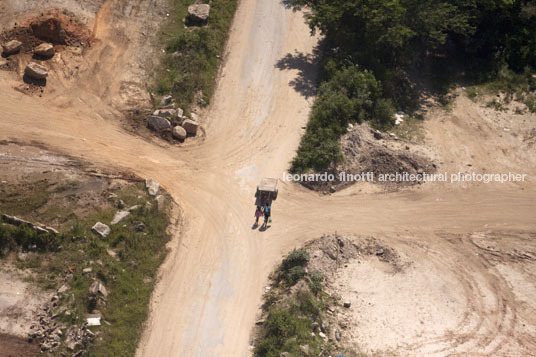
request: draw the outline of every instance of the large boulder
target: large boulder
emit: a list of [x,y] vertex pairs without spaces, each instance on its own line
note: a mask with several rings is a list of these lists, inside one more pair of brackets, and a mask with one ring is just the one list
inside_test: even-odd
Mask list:
[[34,54],[41,56],[48,57],[50,57],[54,55],[55,51],[54,47],[52,44],[48,43],[41,43],[41,44],[34,48]]
[[28,76],[35,79],[41,80],[46,79],[47,75],[48,77],[48,72],[47,68],[41,65],[34,62],[30,62],[26,67],[24,73]]
[[191,20],[198,22],[206,22],[208,19],[210,12],[210,5],[208,4],[193,4],[188,7],[188,13]]
[[7,42],[2,45],[3,49],[3,52],[5,56],[19,52],[22,46],[22,42],[21,42],[17,40],[12,40],[8,42]]
[[175,126],[172,132],[173,138],[177,139],[178,140],[183,140],[186,138],[187,134],[186,130],[183,127],[179,126]]
[[158,116],[156,116],[152,115],[148,117],[147,122],[147,127],[151,129],[158,132],[167,130],[171,128],[171,125],[169,121],[165,118]]
[[92,231],[103,238],[107,237],[110,233],[111,231],[110,227],[105,224],[101,223],[102,222],[98,222],[92,227]]
[[188,119],[183,121],[182,126],[186,131],[189,134],[196,135],[199,125],[198,123],[192,120]]

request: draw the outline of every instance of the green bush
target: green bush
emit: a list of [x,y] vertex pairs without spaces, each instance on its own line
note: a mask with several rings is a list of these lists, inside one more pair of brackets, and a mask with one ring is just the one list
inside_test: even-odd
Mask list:
[[300,316],[286,307],[277,306],[271,309],[268,319],[265,323],[263,336],[257,342],[255,349],[255,356],[272,357],[279,357],[282,352],[288,352],[292,355],[298,356],[302,354],[299,348],[300,344],[308,344],[316,351],[314,340],[309,333],[312,331],[312,323],[310,319],[306,317]]
[[0,223],[0,254],[16,249],[19,246],[26,250],[31,246],[35,245],[37,250],[42,251],[55,251],[59,246],[63,238],[61,235],[56,235],[49,233],[37,233],[35,230],[24,224],[17,226],[13,226]]
[[309,261],[310,257],[308,252],[304,249],[294,249],[282,262],[281,266],[281,270],[285,271],[289,271],[291,269],[295,267],[306,267]]
[[317,295],[321,290],[322,292],[322,285],[324,281],[325,278],[323,274],[319,271],[314,270],[316,271],[312,271],[309,275],[309,287],[314,294]]
[[[318,31],[324,36],[320,87],[307,129],[291,166],[292,172],[324,171],[342,159],[339,140],[348,123],[369,120],[374,127],[384,130],[392,128],[392,116],[395,107],[412,114],[418,107],[421,87],[440,99],[453,88],[455,81],[461,78],[472,81],[476,84],[493,81],[502,88],[518,90],[517,95],[530,108],[534,108],[534,99],[527,95],[526,82],[511,74],[533,73],[536,65],[536,5],[527,0],[498,1],[406,0],[402,1],[380,0],[336,0],[328,1],[306,0],[289,0],[292,5],[309,8],[306,17],[312,32]],[[510,74],[500,68],[511,68]]]
[[360,123],[364,121],[370,121],[373,126],[383,129],[389,129],[393,124],[392,117],[395,111],[391,101],[382,97],[381,85],[369,71],[361,70],[356,66],[350,66],[334,73],[331,79],[320,86],[317,98],[312,111],[306,134],[302,138],[297,154],[292,162],[291,171],[300,173],[310,170],[320,171],[328,168],[330,164],[340,161],[342,157],[340,149],[339,138],[346,130],[349,123]]

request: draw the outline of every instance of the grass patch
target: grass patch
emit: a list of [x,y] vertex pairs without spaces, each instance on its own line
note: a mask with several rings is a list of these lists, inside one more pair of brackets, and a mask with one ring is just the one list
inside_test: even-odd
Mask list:
[[[507,111],[505,104],[515,101],[524,104],[529,112],[536,113],[536,78],[532,71],[527,68],[523,73],[517,73],[512,71],[505,67],[503,67],[494,78],[482,84],[473,86],[467,89],[467,96],[475,102],[480,95],[489,95],[496,96],[498,93],[503,95],[499,98],[493,98],[486,103],[486,107],[499,111]],[[522,109],[516,108],[514,111],[515,114],[523,114]]]
[[303,249],[294,249],[283,261],[271,278],[272,282],[272,289],[265,294],[263,308],[266,315],[266,320],[261,327],[255,342],[255,356],[272,356],[279,357],[282,352],[287,352],[292,356],[299,356],[304,355],[303,348],[307,349],[310,355],[327,355],[335,351],[334,346],[319,335],[319,327],[323,325],[325,312],[328,304],[334,303],[334,299],[324,292],[324,276],[318,271],[308,272],[307,267],[310,258],[308,252]]
[[208,105],[214,89],[215,78],[221,59],[234,13],[237,6],[237,0],[212,0],[210,14],[207,24],[203,26],[185,26],[184,20],[187,15],[187,7],[194,2],[190,0],[173,0],[173,9],[170,14],[171,20],[161,30],[165,51],[161,68],[157,71],[153,91],[162,96],[171,93],[177,105],[187,111],[192,104],[204,106]]
[[[101,312],[102,318],[110,323],[91,328],[98,336],[86,349],[90,355],[103,356],[133,356],[142,331],[143,323],[147,318],[151,292],[153,291],[158,268],[166,256],[166,244],[170,238],[166,231],[169,221],[166,210],[159,210],[155,199],[147,194],[144,185],[142,183],[135,185],[129,185],[113,192],[129,206],[138,205],[127,219],[111,227],[111,233],[105,238],[101,238],[90,231],[96,220],[108,224],[118,209],[111,207],[95,210],[84,218],[73,217],[61,234],[56,236],[48,235],[38,235],[32,230],[23,226],[16,227],[0,224],[0,250],[4,252],[21,248],[25,250],[33,244],[37,245],[36,251],[26,253],[24,258],[19,255],[16,261],[17,268],[33,270],[34,274],[34,283],[44,289],[55,290],[66,283],[70,289],[62,296],[55,312],[60,314],[60,320],[68,326],[79,326],[85,321],[85,316],[95,308]],[[106,301],[94,305],[88,298],[88,288],[95,279],[100,280],[109,292]],[[3,207],[17,207],[19,196],[11,196],[12,201],[6,200]],[[83,268],[93,268],[90,273],[83,274]],[[67,352],[64,346],[53,353]],[[115,257],[108,253],[112,250],[116,253]],[[65,190],[73,187],[70,183]],[[141,223],[145,228],[139,229]]]

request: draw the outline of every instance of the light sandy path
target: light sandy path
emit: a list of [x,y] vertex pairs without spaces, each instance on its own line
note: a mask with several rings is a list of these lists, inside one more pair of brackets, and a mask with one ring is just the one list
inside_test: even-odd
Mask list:
[[[24,95],[11,89],[19,84],[14,76],[3,75],[0,85],[0,139],[32,141],[105,167],[127,170],[159,181],[183,208],[185,225],[174,239],[172,252],[162,268],[161,278],[154,294],[150,319],[138,351],[139,356],[242,356],[248,354],[249,333],[254,321],[268,274],[285,251],[325,232],[369,234],[417,231],[422,242],[427,242],[427,232],[445,231],[466,232],[479,229],[485,225],[533,231],[536,217],[536,193],[531,183],[523,192],[516,185],[476,186],[469,189],[446,192],[441,186],[385,195],[358,194],[352,189],[328,197],[309,192],[298,186],[281,182],[280,197],[274,206],[274,224],[265,233],[250,229],[253,222],[253,195],[256,183],[263,176],[281,177],[296,149],[310,110],[310,101],[288,84],[297,77],[297,70],[281,70],[275,67],[276,62],[288,53],[311,53],[318,39],[309,37],[301,13],[286,9],[275,0],[243,0],[240,4],[227,49],[227,57],[206,122],[206,140],[181,148],[139,138],[126,132],[115,119],[108,100],[84,97],[86,89],[67,88],[41,98]],[[101,57],[101,69],[112,73],[125,59],[121,56],[110,56],[110,62]]]

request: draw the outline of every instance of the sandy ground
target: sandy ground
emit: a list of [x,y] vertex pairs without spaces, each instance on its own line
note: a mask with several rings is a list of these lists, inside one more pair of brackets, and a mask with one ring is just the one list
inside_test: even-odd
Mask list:
[[[253,230],[253,194],[259,178],[268,176],[281,178],[299,142],[312,102],[303,73],[314,77],[315,68],[300,55],[311,54],[318,40],[310,36],[301,13],[292,11],[276,1],[260,0],[241,0],[228,45],[226,59],[211,107],[204,115],[205,139],[182,148],[171,146],[157,139],[144,139],[126,132],[116,118],[130,102],[122,96],[121,83],[132,76],[128,54],[137,53],[136,43],[115,35],[120,24],[134,27],[149,1],[110,1],[101,7],[95,18],[97,37],[101,40],[83,58],[90,63],[71,84],[63,86],[52,75],[42,96],[31,96],[14,90],[21,82],[12,72],[0,72],[0,139],[34,142],[103,167],[130,171],[140,176],[157,179],[184,209],[185,226],[176,236],[153,297],[151,316],[138,351],[139,356],[243,356],[249,353],[249,336],[269,272],[288,250],[326,232],[377,234],[394,237],[401,232],[411,244],[437,246],[436,234],[467,234],[485,229],[535,232],[536,204],[534,152],[527,149],[529,143],[523,139],[535,125],[534,118],[511,129],[507,135],[470,101],[461,98],[453,112],[444,116],[432,116],[427,125],[429,145],[437,145],[444,170],[468,169],[466,159],[489,170],[514,170],[528,174],[530,179],[522,184],[484,184],[454,185],[437,183],[395,193],[362,194],[358,184],[330,196],[323,196],[291,183],[280,182],[280,195],[273,208],[274,223],[265,231]],[[495,316],[501,320],[505,314],[499,309],[490,310],[463,308],[437,310],[445,321],[458,322],[458,313]],[[458,300],[467,300],[469,287],[487,283],[487,268],[474,263],[474,280],[465,281]],[[494,354],[485,344],[475,344],[466,350],[476,354]],[[511,296],[512,288],[506,284],[495,284],[493,294]],[[289,54],[296,59],[290,68],[279,69],[276,62]],[[137,16],[110,10],[126,8],[133,4],[141,5]],[[445,261],[445,269],[454,269],[463,262],[454,256]],[[464,257],[465,245],[452,243],[449,251]],[[414,289],[427,296],[428,290],[422,286],[426,276],[415,281]],[[517,284],[518,296],[532,297],[529,287]],[[400,239],[388,238],[387,244],[402,245]],[[426,269],[428,256],[423,253],[421,268]],[[502,274],[514,274],[507,263]],[[464,344],[453,336],[449,345]],[[512,299],[511,306],[519,307],[522,302]],[[407,344],[416,342],[410,334]],[[521,117],[510,118],[517,124]]]
[[337,318],[345,328],[342,333],[344,345],[357,345],[363,351],[369,353],[384,353],[395,352],[401,355],[426,355],[441,356],[458,355],[529,356],[535,353],[536,324],[533,317],[536,306],[533,299],[536,292],[536,247],[533,240],[536,234],[505,230],[484,230],[479,232],[455,235],[447,233],[431,233],[425,243],[421,238],[417,243],[412,235],[404,234],[380,239],[390,242],[400,257],[395,264],[378,260],[377,256],[363,256],[340,268],[333,280],[334,292],[353,304],[350,309],[341,309]]

